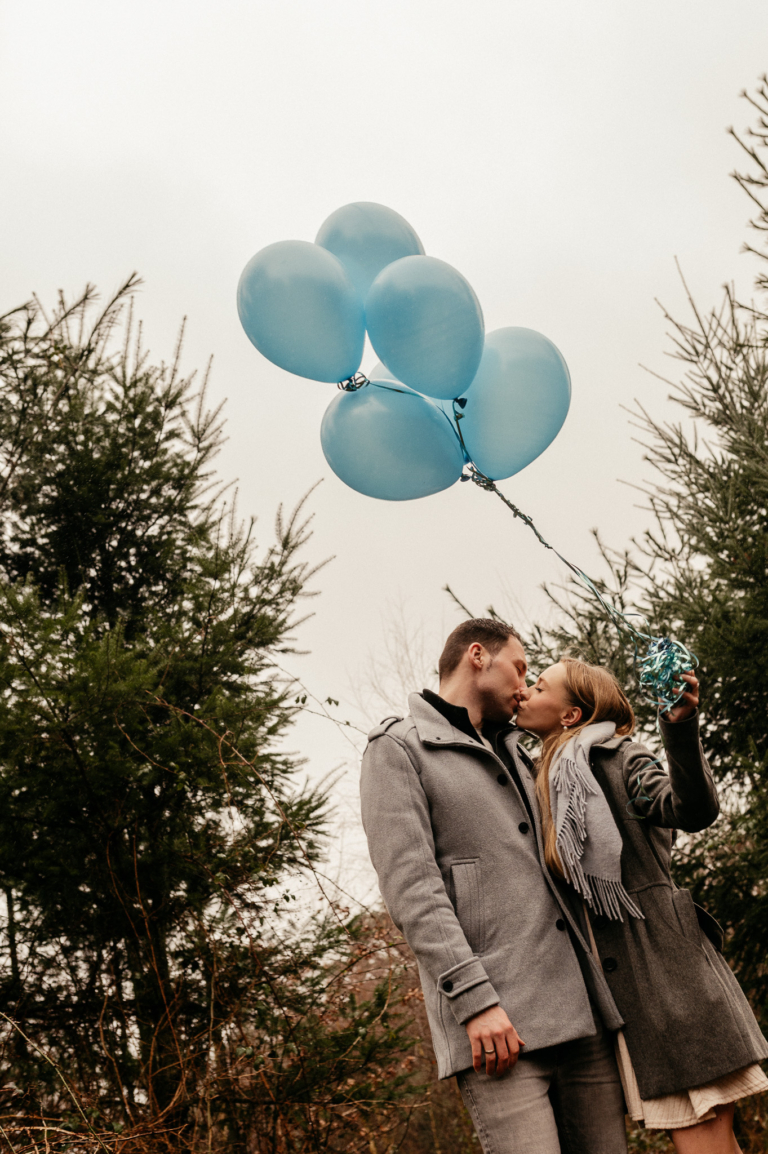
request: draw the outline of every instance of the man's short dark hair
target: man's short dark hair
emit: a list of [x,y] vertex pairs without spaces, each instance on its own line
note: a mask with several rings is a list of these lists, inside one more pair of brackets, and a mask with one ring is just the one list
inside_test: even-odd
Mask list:
[[497,619],[470,619],[463,622],[453,630],[446,641],[438,666],[439,679],[443,680],[457,668],[463,655],[469,646],[475,643],[481,644],[491,655],[495,655],[513,637],[522,643],[522,639],[515,628]]

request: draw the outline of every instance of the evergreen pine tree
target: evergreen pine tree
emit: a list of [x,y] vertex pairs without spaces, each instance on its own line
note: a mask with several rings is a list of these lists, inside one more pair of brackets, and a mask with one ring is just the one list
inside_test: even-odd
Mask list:
[[[333,1149],[336,1130],[349,1134],[364,1112],[396,1103],[405,1079],[389,1062],[403,1048],[402,1027],[392,1020],[392,974],[356,1002],[348,978],[371,947],[336,908],[326,918],[290,923],[291,879],[314,869],[322,851],[328,799],[295,781],[299,764],[280,745],[298,707],[294,690],[275,664],[291,647],[297,609],[312,571],[299,555],[309,533],[301,507],[287,520],[278,514],[276,542],[258,558],[251,525],[239,528],[210,471],[221,442],[221,422],[179,367],[151,364],[130,317],[133,277],[99,313],[91,289],[70,307],[62,300],[50,321],[35,301],[0,319],[0,877],[7,913],[1,986],[5,1069],[25,1095],[24,1108],[67,1116],[70,1127],[152,1130],[148,1148],[281,1151]],[[62,1081],[76,1089],[76,1109]]]

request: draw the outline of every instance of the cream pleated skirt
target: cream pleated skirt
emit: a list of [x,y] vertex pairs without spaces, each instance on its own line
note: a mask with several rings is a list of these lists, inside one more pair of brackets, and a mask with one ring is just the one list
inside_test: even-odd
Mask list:
[[636,1121],[643,1122],[646,1128],[667,1130],[686,1128],[716,1117],[714,1106],[732,1103],[751,1094],[768,1090],[768,1079],[758,1064],[754,1064],[710,1082],[682,1092],[642,1101],[623,1031],[619,1030],[615,1036],[616,1057],[629,1116]]

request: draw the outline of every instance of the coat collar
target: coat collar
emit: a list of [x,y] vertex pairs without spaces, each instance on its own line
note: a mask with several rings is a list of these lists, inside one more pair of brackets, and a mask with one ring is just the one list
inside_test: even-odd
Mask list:
[[473,739],[455,727],[436,709],[425,700],[420,693],[412,693],[408,700],[409,707],[419,739],[423,744],[436,745],[461,744],[475,749],[483,743]]
[[631,739],[624,735],[614,735],[614,736],[594,745],[593,750],[599,750],[612,751],[617,749],[624,743]]
[[[425,744],[434,746],[459,744],[474,749],[486,749],[482,742],[471,738],[461,730],[452,725],[447,718],[425,700],[420,693],[412,693],[408,700],[410,712],[420,741]],[[506,738],[507,745],[515,745],[525,730],[515,728]]]

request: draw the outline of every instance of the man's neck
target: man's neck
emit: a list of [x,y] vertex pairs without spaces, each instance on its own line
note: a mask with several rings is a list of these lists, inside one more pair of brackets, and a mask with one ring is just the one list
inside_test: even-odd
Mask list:
[[485,719],[482,704],[467,686],[454,685],[450,683],[441,683],[438,692],[442,699],[452,705],[466,708],[472,726],[480,733]]

